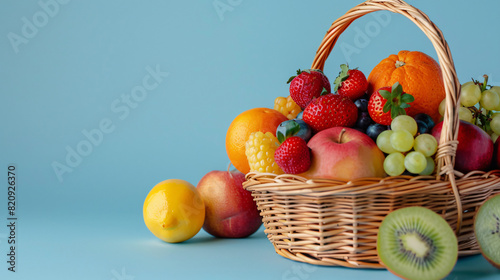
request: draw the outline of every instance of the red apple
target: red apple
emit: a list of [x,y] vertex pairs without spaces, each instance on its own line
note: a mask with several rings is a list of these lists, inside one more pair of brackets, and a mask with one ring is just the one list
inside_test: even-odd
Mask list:
[[494,144],[494,149],[492,161],[492,168],[496,169],[500,169],[500,137],[498,137]]
[[334,127],[319,132],[312,137],[308,142],[308,146],[311,150],[312,158],[312,163],[310,169],[302,175],[308,178],[335,178],[347,180],[369,177],[384,177],[385,173],[383,168],[383,164],[385,157],[376,144],[370,137],[363,133],[354,129],[341,127]]
[[[475,170],[487,171],[491,166],[494,146],[490,136],[483,130],[477,126],[468,122],[460,120],[458,135],[458,143],[455,160],[455,170],[465,173]],[[431,133],[437,140],[439,143],[443,122],[440,123],[436,124]]]
[[250,191],[243,189],[242,184],[245,180],[245,175],[237,170],[233,171],[212,171],[206,174],[198,183],[197,188],[204,201],[206,213],[203,229],[210,234],[217,237],[232,238],[240,238],[249,236],[258,230],[262,223],[260,215]]

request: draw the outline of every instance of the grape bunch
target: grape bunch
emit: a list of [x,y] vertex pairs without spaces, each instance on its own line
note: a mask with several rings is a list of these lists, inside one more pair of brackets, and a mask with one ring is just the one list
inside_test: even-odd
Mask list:
[[[412,174],[425,175],[429,175],[433,173],[435,168],[435,163],[432,157],[436,152],[438,144],[434,136],[428,133],[432,128],[433,124],[432,119],[427,115],[422,114],[416,119],[407,115],[402,115],[398,116],[392,120],[389,130],[382,131],[378,136],[376,140],[377,145],[381,151],[387,154],[383,166],[386,173],[391,176],[397,176],[402,174],[406,171]],[[428,131],[423,133],[419,131]]]
[[[489,134],[494,143],[500,134],[500,86],[495,86],[487,85],[488,80],[488,76],[484,75],[484,83],[475,80],[467,82],[461,85],[461,94],[460,101],[461,105],[458,109],[458,115],[460,120],[475,124],[480,127]],[[444,117],[445,105],[445,100],[443,100],[439,107],[439,113]]]

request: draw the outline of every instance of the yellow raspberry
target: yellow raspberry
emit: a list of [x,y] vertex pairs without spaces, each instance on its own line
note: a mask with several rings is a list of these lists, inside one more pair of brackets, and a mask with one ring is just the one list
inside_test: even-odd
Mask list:
[[251,133],[245,145],[245,152],[250,166],[250,170],[263,173],[267,173],[282,174],[284,173],[280,168],[274,161],[274,154],[279,145],[277,138],[270,132],[264,133],[259,131]]
[[301,111],[301,110],[300,106],[295,103],[291,97],[292,96],[287,96],[289,97],[276,97],[274,105],[274,109],[280,112],[284,115],[290,120],[295,118]]

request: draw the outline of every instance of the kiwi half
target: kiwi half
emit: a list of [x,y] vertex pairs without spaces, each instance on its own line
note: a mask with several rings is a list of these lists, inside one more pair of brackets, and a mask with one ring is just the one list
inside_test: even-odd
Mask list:
[[441,279],[447,276],[453,269],[458,258],[458,244],[456,236],[454,232],[447,222],[440,216],[434,212],[424,207],[407,207],[393,211],[385,217],[379,228],[377,239],[377,250],[380,261],[390,271],[401,278],[414,280],[421,279]]
[[474,230],[478,244],[483,255],[488,261],[496,267],[500,269],[500,194],[498,194],[486,200],[481,206],[476,214],[474,222]]

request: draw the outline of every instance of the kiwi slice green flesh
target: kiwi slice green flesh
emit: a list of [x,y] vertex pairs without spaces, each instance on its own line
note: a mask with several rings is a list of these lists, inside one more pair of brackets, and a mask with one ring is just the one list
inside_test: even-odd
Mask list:
[[492,264],[496,267],[500,269],[500,194],[498,194],[486,200],[481,206],[476,214],[474,222],[474,229],[477,241],[484,257]]
[[420,206],[403,208],[393,211],[385,217],[379,228],[377,239],[377,250],[380,261],[387,269],[401,278],[414,280],[421,279],[441,279],[447,276],[453,269],[458,258],[458,244],[456,236],[454,232],[447,222],[440,216],[431,210]]

